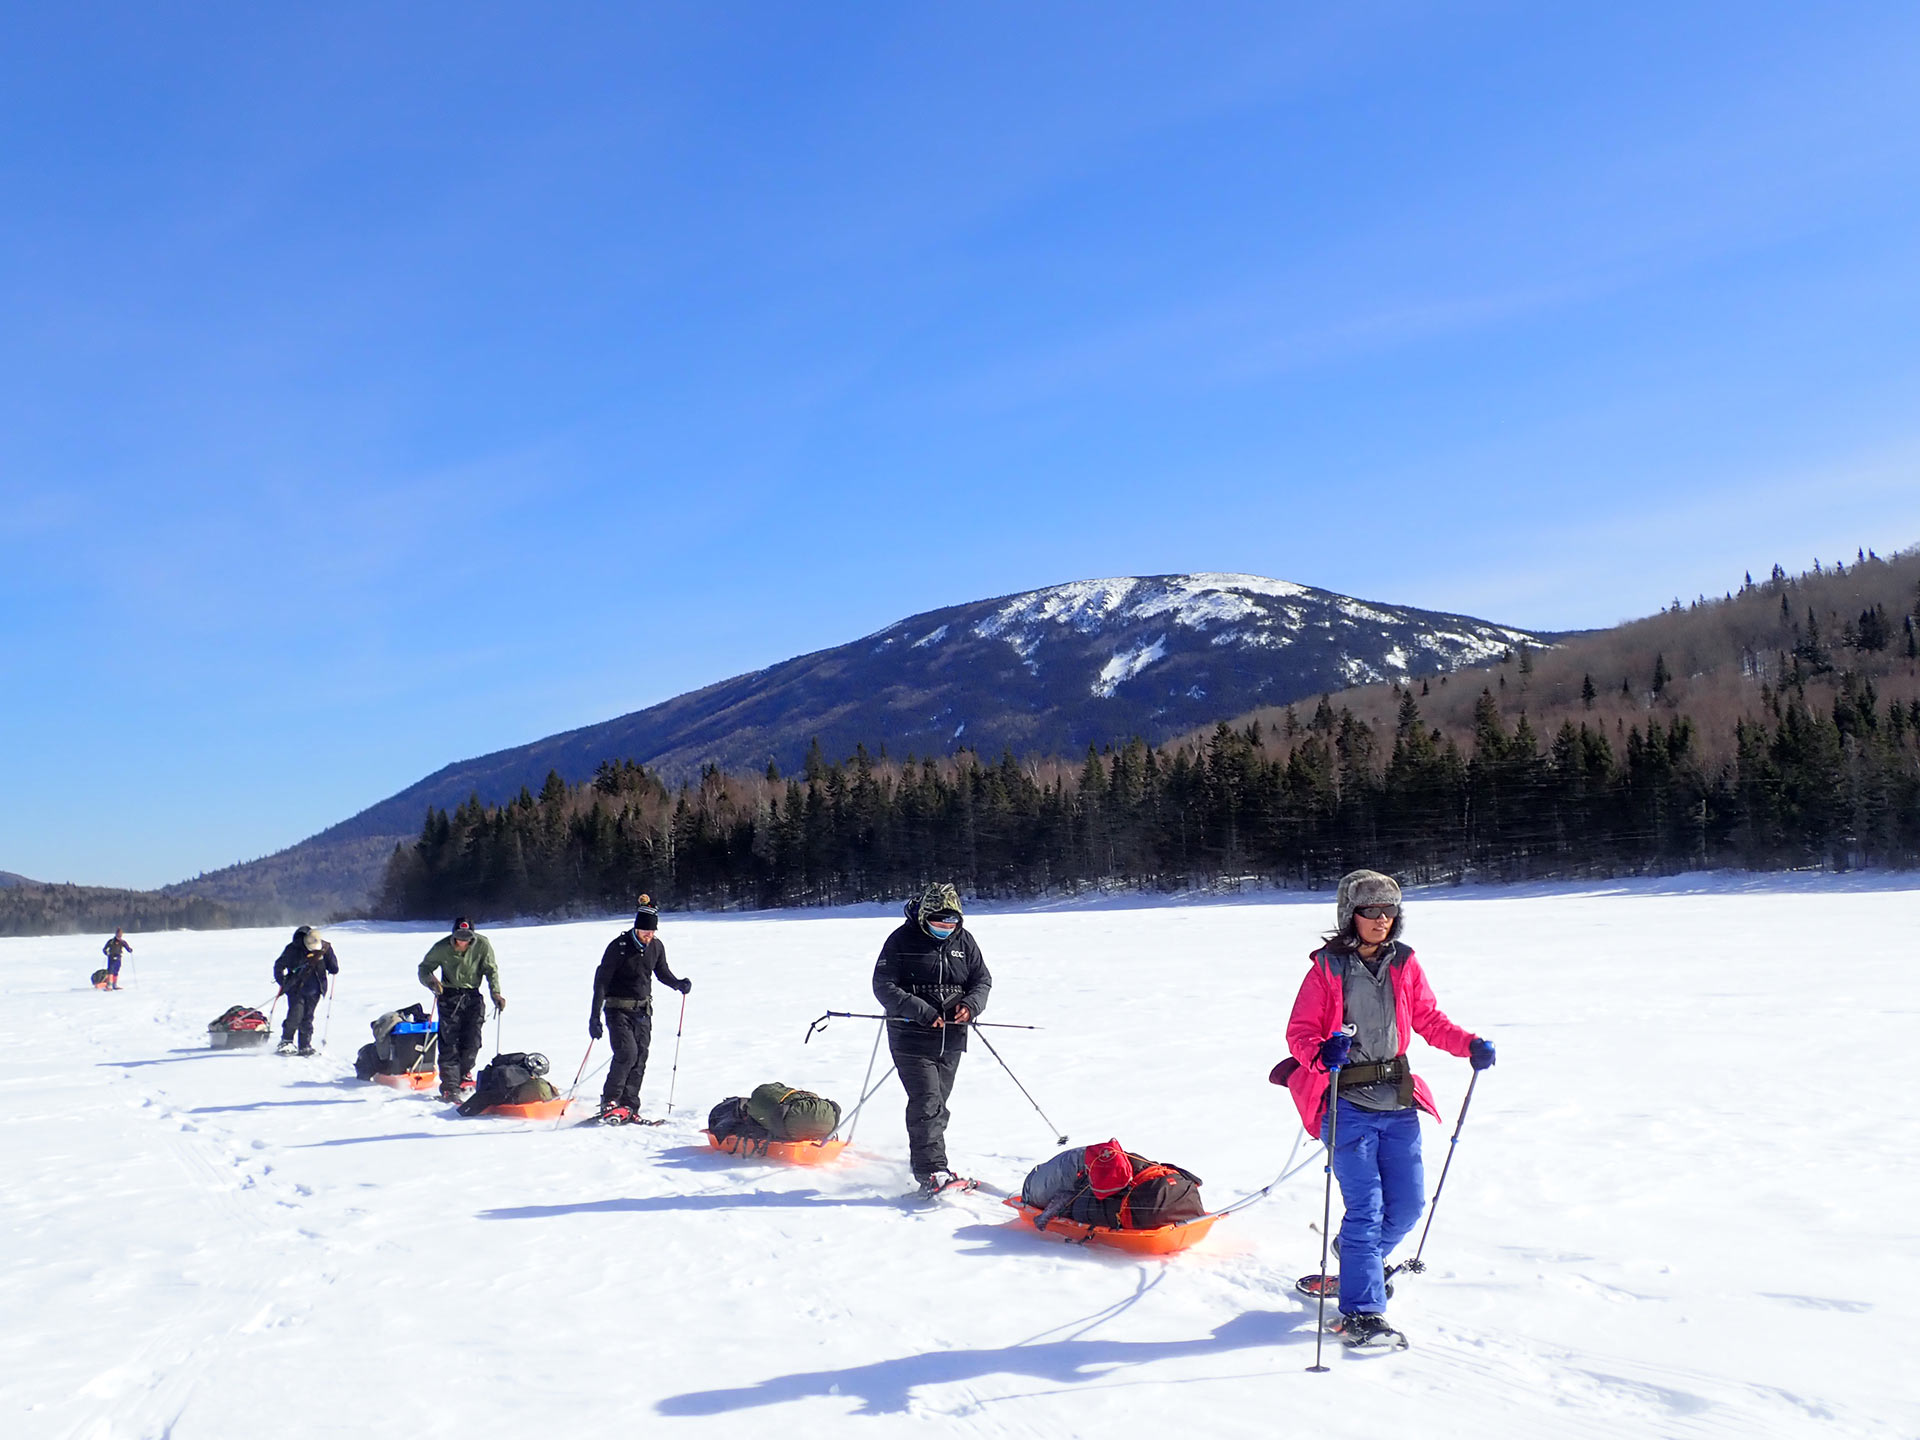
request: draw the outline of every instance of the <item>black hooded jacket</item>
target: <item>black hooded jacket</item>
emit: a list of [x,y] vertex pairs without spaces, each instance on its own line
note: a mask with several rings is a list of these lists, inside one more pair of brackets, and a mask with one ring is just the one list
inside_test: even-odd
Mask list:
[[337,957],[330,943],[323,940],[320,951],[310,952],[304,948],[304,935],[298,935],[284,949],[273,965],[273,977],[281,992],[290,996],[316,996],[327,992],[329,975],[338,973]]
[[958,1005],[964,1004],[976,1018],[988,1003],[992,980],[979,947],[962,921],[951,938],[938,941],[910,917],[883,944],[873,974],[873,993],[889,1017],[888,1034],[890,1045],[898,1055],[931,1056],[965,1051],[969,1028],[963,1025],[932,1028],[935,1018],[951,1019]]
[[656,936],[643,947],[629,928],[609,944],[595,973],[591,1016],[598,1017],[607,1001],[617,1002],[614,1008],[650,1010],[652,1005],[651,986],[655,977],[665,984],[678,988],[682,981],[667,966],[665,946]]

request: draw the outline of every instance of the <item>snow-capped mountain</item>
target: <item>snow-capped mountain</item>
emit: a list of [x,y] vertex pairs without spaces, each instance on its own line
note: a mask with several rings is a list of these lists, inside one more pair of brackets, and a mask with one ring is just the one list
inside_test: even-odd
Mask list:
[[191,882],[195,892],[244,899],[272,867],[280,894],[306,889],[306,876],[366,871],[371,886],[395,837],[412,838],[428,805],[452,808],[472,794],[501,802],[555,770],[568,780],[586,779],[604,759],[635,759],[677,780],[712,762],[724,769],[797,768],[816,736],[829,759],[842,759],[860,742],[898,757],[956,750],[1077,755],[1087,747],[1137,736],[1154,743],[1264,704],[1284,704],[1357,683],[1440,673],[1485,661],[1520,643],[1549,644],[1551,637],[1481,620],[1356,599],[1277,579],[1238,574],[1189,574],[1085,580],[912,616],[859,640],[718,683],[619,718],[452,765],[285,853]]
[[1489,660],[1516,643],[1550,644],[1549,637],[1465,617],[1362,601],[1293,583],[1249,575],[1195,574],[1081,581],[917,615],[857,641],[728,680],[626,716],[448,768],[390,801],[411,828],[427,803],[454,805],[476,789],[485,800],[508,799],[523,783],[537,787],[551,767],[572,780],[588,777],[603,758],[632,758],[674,777],[692,774],[708,762],[726,769],[797,766],[815,736],[830,759],[844,758],[859,743],[894,754],[946,754],[958,747],[1063,754],[1136,735],[1153,742],[1262,704],[1284,703],[1368,681],[1437,673]]

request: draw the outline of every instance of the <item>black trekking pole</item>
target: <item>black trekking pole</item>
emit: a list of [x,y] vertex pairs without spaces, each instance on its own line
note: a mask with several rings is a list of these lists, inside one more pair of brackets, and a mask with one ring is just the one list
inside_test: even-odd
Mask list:
[[667,1116],[672,1114],[673,1101],[677,1088],[677,1073],[687,1000],[687,994],[683,991],[676,1037],[676,1044],[670,1082],[669,1102],[666,1111]]
[[330,1034],[330,1025],[335,989],[334,983],[329,983],[327,993],[329,1002],[323,1026],[320,1048],[324,1051]]
[[[1047,1125],[1057,1132],[1059,1127],[1054,1127],[1050,1119],[1006,1064],[988,1037],[983,1034],[979,1037],[1029,1102]],[[1058,1133],[1055,1143],[1061,1145],[1067,1144],[1069,1137],[1063,1133]],[[1012,1028],[1033,1029],[1039,1027],[1020,1026],[1000,1028]],[[966,1023],[977,1028],[980,1022],[970,1021]]]
[[1325,1334],[1324,1315],[1328,1285],[1327,1264],[1330,1240],[1330,1206],[1333,1177],[1332,1163],[1337,1137],[1338,1078],[1341,1066],[1329,1067],[1328,1104],[1328,1133],[1325,1166],[1325,1191],[1323,1200],[1322,1241],[1316,1326],[1316,1347],[1314,1364],[1308,1368],[1310,1373],[1324,1373],[1329,1369],[1322,1362],[1322,1348]]
[[[877,1062],[877,1054],[881,1039],[885,1032],[885,1020],[878,1025],[866,1073],[863,1077],[860,1100],[845,1119],[852,1121],[847,1137],[847,1143],[851,1143],[857,1124],[858,1115],[872,1092],[869,1087],[874,1066]],[[836,1124],[834,1132],[829,1133],[830,1140],[839,1128]],[[891,1066],[888,1075],[892,1074]]]
[[[810,1025],[804,1043],[809,1042],[815,1033],[827,1027],[828,1022],[834,1018],[868,1019],[884,1021],[893,1018],[883,1014],[856,1012],[842,1012],[829,1010]],[[1001,1028],[1034,1031],[1043,1027],[1032,1025],[969,1021],[976,1028]]]
[[556,1119],[556,1130],[564,1120],[565,1111],[571,1103],[593,1049],[597,1043],[596,1039],[590,1038],[589,1045],[576,1072],[576,1077],[566,1094],[566,1104],[562,1106],[561,1116]]
[[1421,1257],[1445,1183],[1480,1071],[1473,1070],[1455,1129],[1449,1141],[1449,1151],[1432,1200],[1429,1204],[1426,1220],[1415,1256],[1398,1267],[1411,1275],[1423,1273],[1425,1268]]

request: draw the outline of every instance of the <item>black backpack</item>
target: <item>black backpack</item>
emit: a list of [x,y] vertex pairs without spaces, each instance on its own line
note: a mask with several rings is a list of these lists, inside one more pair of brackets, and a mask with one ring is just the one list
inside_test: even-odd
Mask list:
[[536,1052],[509,1052],[497,1055],[477,1074],[475,1093],[458,1107],[461,1115],[472,1115],[496,1105],[529,1102],[553,1097],[553,1086],[542,1079],[549,1069],[548,1058]]
[[1100,1228],[1121,1229],[1150,1229],[1197,1218],[1207,1212],[1200,1194],[1200,1178],[1179,1166],[1153,1161],[1129,1152],[1136,1179],[1123,1191],[1106,1198],[1094,1197],[1089,1189],[1083,1186],[1066,1213],[1068,1219]]
[[710,1110],[707,1129],[716,1139],[723,1140],[736,1136],[750,1140],[763,1140],[772,1138],[769,1131],[752,1118],[748,1111],[746,1098],[737,1096],[724,1099]]

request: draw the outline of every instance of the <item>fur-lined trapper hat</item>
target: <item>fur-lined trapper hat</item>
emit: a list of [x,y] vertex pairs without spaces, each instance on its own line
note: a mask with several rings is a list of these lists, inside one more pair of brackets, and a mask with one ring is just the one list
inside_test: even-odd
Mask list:
[[[1337,892],[1337,911],[1338,933],[1350,933],[1354,911],[1362,905],[1402,905],[1401,888],[1393,878],[1382,873],[1363,869],[1349,873],[1340,880]],[[1398,934],[1401,917],[1396,917],[1393,933]]]

